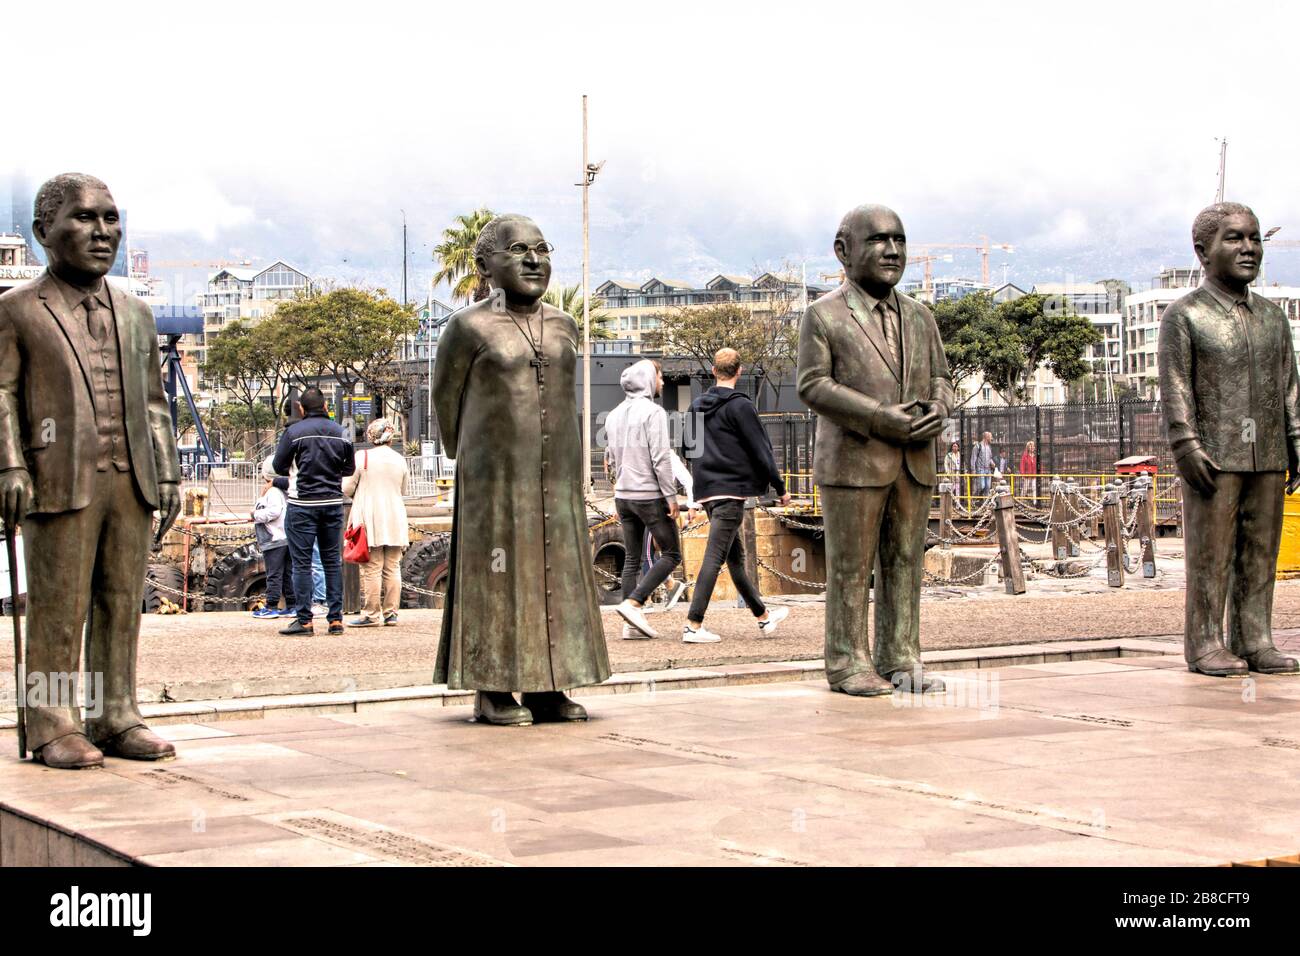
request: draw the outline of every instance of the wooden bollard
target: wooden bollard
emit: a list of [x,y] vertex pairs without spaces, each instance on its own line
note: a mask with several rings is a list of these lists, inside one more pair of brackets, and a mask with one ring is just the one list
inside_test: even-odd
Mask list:
[[1172,484],[1172,490],[1175,501],[1177,534],[1179,538],[1184,538],[1184,506],[1181,477],[1175,477]]
[[1154,539],[1154,488],[1151,479],[1145,475],[1141,475],[1135,484],[1135,505],[1138,509],[1136,530],[1139,537],[1143,578],[1152,578],[1156,577]]
[[[1070,557],[1078,557],[1081,551],[1080,544],[1082,532],[1082,523],[1070,509],[1066,506],[1065,511],[1071,523],[1067,529],[1067,537]],[[1065,502],[1072,505],[1077,509],[1081,500],[1077,483],[1073,480],[1066,482],[1065,491]]]
[[1060,478],[1056,476],[1050,484],[1052,502],[1049,516],[1050,534],[1054,559],[1058,562],[1064,562],[1070,554],[1071,543],[1065,526],[1069,515],[1063,495],[1065,487]]
[[1124,583],[1123,525],[1120,516],[1120,488],[1111,485],[1103,494],[1103,519],[1107,568],[1108,585],[1112,587],[1122,587]]
[[994,505],[994,515],[1000,552],[1004,583],[1008,594],[1022,594],[1026,590],[1023,572],[1020,561],[1019,540],[1016,531],[1013,500],[1005,482],[1000,482],[996,494]]
[[939,511],[940,527],[939,531],[940,543],[940,549],[946,551],[951,549],[953,527],[952,520],[954,508],[954,486],[952,481],[944,481],[939,484],[940,504]]

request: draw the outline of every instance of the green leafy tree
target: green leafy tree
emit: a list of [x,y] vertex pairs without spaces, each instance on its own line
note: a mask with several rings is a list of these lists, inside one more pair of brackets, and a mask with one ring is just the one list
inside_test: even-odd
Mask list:
[[[580,285],[551,287],[543,297],[543,301],[565,312],[574,318],[578,326],[580,352],[583,327],[583,298]],[[616,336],[612,326],[614,318],[611,314],[603,310],[604,302],[598,297],[593,297],[590,304],[590,313],[591,327],[590,338],[594,340],[605,340],[612,339]]]
[[[261,399],[269,393],[273,401],[281,375],[279,365],[270,346],[270,335],[275,329],[264,329],[262,325],[274,325],[273,319],[258,326],[250,326],[240,319],[228,325],[210,340],[203,372],[212,380],[231,393],[244,410],[243,420],[254,433],[254,444],[260,444],[263,424],[273,429],[276,424],[276,416]],[[265,416],[259,409],[271,413]]]
[[435,284],[446,283],[450,286],[453,300],[464,302],[477,301],[486,297],[489,291],[486,283],[479,274],[474,257],[474,248],[482,230],[496,214],[486,207],[481,207],[468,214],[456,215],[451,226],[443,230],[442,241],[433,248],[433,257],[440,267],[433,280]]
[[680,307],[659,315],[659,327],[643,334],[642,343],[649,348],[693,359],[704,373],[710,372],[714,354],[723,347],[733,347],[740,354],[742,364],[754,377],[756,398],[766,383],[784,378],[796,365],[798,329],[788,316],[770,312],[753,312],[738,303],[727,302],[701,307]]
[[297,363],[296,379],[308,370],[332,377],[347,395],[354,394],[357,383],[366,382],[382,392],[390,374],[386,369],[396,361],[399,346],[403,339],[417,332],[418,322],[414,309],[397,303],[382,289],[337,288],[306,296],[281,305],[273,318],[284,324],[282,350]]
[[1103,341],[1101,333],[1085,318],[1069,311],[1043,295],[1032,294],[1001,304],[994,304],[991,295],[980,291],[957,300],[937,303],[933,310],[955,382],[975,375],[1000,393],[1009,406],[1023,402],[1029,392],[1029,384],[1038,368],[1044,366],[1065,383],[1072,382],[1091,371],[1085,356],[1092,345]]

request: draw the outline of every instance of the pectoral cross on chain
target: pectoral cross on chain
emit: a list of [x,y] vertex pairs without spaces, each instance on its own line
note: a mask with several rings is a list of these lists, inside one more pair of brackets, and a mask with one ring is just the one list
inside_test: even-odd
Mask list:
[[541,357],[536,357],[528,363],[535,368],[538,385],[544,385],[544,368],[550,364],[549,359]]

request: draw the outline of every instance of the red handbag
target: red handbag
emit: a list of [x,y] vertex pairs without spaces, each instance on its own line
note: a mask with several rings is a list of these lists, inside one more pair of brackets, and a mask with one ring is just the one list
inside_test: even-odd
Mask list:
[[[365,525],[361,523],[348,527],[345,531],[344,536],[343,559],[348,562],[360,564],[369,562],[369,549]],[[368,469],[368,452],[364,459],[363,471]]]

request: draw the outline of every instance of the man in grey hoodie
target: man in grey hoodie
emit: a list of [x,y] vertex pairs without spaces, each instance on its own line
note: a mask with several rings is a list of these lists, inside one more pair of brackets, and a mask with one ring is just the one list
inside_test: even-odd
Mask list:
[[[643,359],[623,370],[620,381],[626,399],[606,418],[606,469],[614,477],[615,506],[623,528],[625,550],[622,577],[624,599],[616,610],[632,626],[623,633],[628,638],[657,636],[642,611],[645,601],[682,561],[677,522],[679,512],[666,411],[654,400],[662,392],[663,380],[657,363]],[[639,583],[637,577],[646,531],[650,533],[659,549],[659,557]]]

